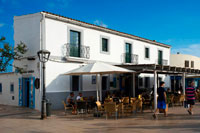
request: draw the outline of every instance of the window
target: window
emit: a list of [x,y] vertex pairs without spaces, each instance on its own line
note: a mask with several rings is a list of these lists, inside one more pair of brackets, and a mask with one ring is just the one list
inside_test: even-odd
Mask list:
[[102,38],[102,51],[104,52],[108,52],[108,39],[104,38]]
[[2,83],[0,83],[0,95],[2,92]]
[[145,58],[149,59],[149,48],[145,47]]
[[194,61],[191,61],[191,68],[194,68]]
[[12,82],[10,85],[10,92],[13,93],[14,93],[14,84]]
[[92,76],[92,84],[96,84],[96,76]]
[[132,53],[132,45],[130,43],[126,43],[125,46],[125,63],[131,63],[132,61],[132,57],[131,59]]
[[80,32],[75,31],[71,30],[70,31],[70,56],[75,57],[80,57],[80,38],[81,40],[80,36]]
[[185,67],[189,67],[189,61],[187,60],[185,60]]
[[158,63],[159,65],[163,65],[163,52],[160,50],[158,50]]
[[145,88],[150,88],[150,77],[145,77]]
[[139,87],[142,87],[143,85],[143,78],[141,77],[139,77]]

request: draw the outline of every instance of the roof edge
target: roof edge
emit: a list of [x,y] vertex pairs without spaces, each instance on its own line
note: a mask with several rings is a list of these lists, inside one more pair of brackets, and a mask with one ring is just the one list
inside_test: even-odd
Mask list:
[[167,48],[171,48],[171,46],[163,43],[157,42],[156,41],[144,38],[130,34],[122,32],[108,28],[107,28],[100,26],[89,23],[74,19],[63,16],[49,12],[45,11],[43,11],[39,13],[47,15],[49,16],[45,16],[51,18],[58,20],[65,21],[67,21],[69,23],[76,24],[74,25],[82,26],[84,27],[93,29],[114,34],[125,37],[130,38],[132,39],[141,41],[149,43],[160,46]]

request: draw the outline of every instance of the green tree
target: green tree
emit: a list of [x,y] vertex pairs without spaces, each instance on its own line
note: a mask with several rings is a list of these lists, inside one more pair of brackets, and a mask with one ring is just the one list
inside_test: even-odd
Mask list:
[[[8,66],[13,66],[13,64],[9,63],[13,60],[18,60],[23,57],[23,53],[24,55],[27,51],[27,46],[22,42],[21,42],[15,47],[13,47],[6,42],[6,38],[5,37],[1,37],[0,40],[0,72],[2,72],[6,71]],[[14,66],[20,73],[22,70],[22,68],[15,66]]]

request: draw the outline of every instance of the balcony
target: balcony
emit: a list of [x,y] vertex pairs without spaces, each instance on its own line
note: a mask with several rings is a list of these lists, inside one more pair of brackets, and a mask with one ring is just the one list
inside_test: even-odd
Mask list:
[[134,64],[138,64],[138,55],[126,53],[123,53],[122,56],[122,63],[129,63]]
[[161,65],[168,65],[168,60],[164,59],[157,59],[156,62],[156,64]]
[[90,47],[88,46],[82,46],[84,45],[78,46],[68,43],[66,45],[65,43],[65,48],[66,52],[64,53],[66,53],[66,57],[73,57],[82,58],[89,59],[90,57]]

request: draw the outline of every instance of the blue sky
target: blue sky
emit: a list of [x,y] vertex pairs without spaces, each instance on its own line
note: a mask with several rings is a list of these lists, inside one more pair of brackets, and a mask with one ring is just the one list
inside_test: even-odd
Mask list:
[[124,32],[168,44],[172,46],[172,53],[180,52],[181,53],[194,55],[200,57],[200,7],[200,0],[0,0],[0,36],[5,36],[10,43],[14,44],[13,37],[14,32],[13,29],[13,17],[15,16],[39,12],[42,11],[47,11],[76,19],[90,23],[101,25],[106,27]]

